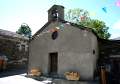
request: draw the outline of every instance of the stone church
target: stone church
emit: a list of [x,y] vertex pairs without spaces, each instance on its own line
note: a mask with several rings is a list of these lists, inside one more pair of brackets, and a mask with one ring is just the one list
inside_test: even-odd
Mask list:
[[96,34],[91,30],[90,29],[83,26],[79,26],[75,24],[64,20],[64,7],[59,5],[53,5],[48,11],[48,22],[39,30],[34,34],[29,44],[29,64],[28,68],[29,70],[33,68],[39,68],[45,76],[46,75],[56,75],[59,77],[64,77],[64,73],[70,71],[75,71],[79,73],[80,73],[80,79],[87,80],[93,80],[95,71],[96,69],[96,64],[98,57],[98,38]]

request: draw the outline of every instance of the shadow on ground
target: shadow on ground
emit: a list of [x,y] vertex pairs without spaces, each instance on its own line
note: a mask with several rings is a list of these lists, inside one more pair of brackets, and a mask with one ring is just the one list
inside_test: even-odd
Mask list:
[[27,72],[27,68],[19,68],[15,69],[9,69],[2,71],[0,71],[0,78],[10,76],[15,75],[22,74]]

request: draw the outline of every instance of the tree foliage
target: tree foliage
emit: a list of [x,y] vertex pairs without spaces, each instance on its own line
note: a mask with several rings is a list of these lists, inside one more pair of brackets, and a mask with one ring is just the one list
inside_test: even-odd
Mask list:
[[24,23],[22,24],[21,24],[20,28],[15,32],[22,35],[23,35],[29,38],[31,38],[32,35],[31,34],[32,32],[29,26],[25,23]]
[[89,15],[89,12],[85,10],[77,8],[78,9],[70,9],[66,14],[65,18],[66,20],[71,22],[74,23],[79,24],[77,25],[82,25],[89,28],[92,28],[100,38],[107,39],[110,37],[110,33],[108,31],[109,27],[106,26],[105,22],[95,19],[91,19]]

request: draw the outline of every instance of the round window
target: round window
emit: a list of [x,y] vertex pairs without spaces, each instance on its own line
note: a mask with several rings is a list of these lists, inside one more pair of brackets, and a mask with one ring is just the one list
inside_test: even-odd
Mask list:
[[56,31],[55,30],[52,34],[52,39],[55,40],[58,36],[58,32]]

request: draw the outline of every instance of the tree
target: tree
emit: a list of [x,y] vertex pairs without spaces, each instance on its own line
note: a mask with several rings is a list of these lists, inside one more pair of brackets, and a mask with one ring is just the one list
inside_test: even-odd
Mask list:
[[78,8],[74,9],[70,9],[66,14],[65,18],[67,21],[71,21],[70,22],[79,24],[79,22],[84,22],[85,24],[85,22],[90,20],[89,14],[88,11],[81,9]]
[[90,21],[88,25],[88,27],[92,28],[97,34],[100,38],[107,39],[110,37],[110,33],[108,32],[109,26],[108,28],[105,24],[105,22],[95,19],[94,19],[90,20]]
[[93,29],[100,38],[107,39],[110,37],[110,33],[108,31],[109,27],[106,26],[105,22],[95,19],[91,19],[89,15],[89,12],[85,10],[77,8],[78,9],[70,9],[66,14],[65,19],[70,22],[75,23],[79,25],[82,25],[89,28]]
[[32,32],[29,26],[25,23],[23,23],[23,25],[22,23],[20,27],[17,32],[16,30],[16,33],[23,35],[29,38],[31,38],[32,34],[31,36],[31,32]]

